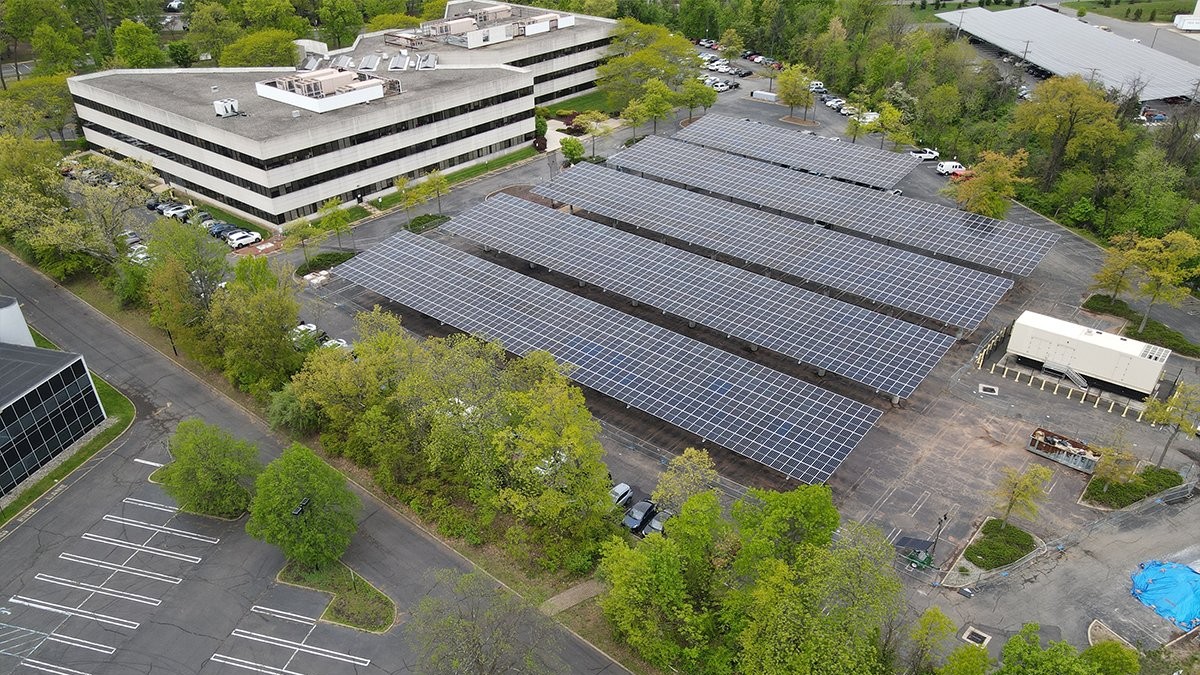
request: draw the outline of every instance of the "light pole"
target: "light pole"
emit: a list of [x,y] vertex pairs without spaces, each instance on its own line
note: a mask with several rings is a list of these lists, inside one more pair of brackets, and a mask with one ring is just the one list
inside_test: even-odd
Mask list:
[[1153,48],[1158,34],[1163,28],[1164,27],[1160,27],[1155,30],[1155,31],[1151,41],[1150,48]]
[[950,517],[948,513],[939,518],[937,527],[935,533],[933,544],[930,549],[930,557],[929,561],[930,565],[935,565],[935,557],[936,547],[945,524],[949,521]]

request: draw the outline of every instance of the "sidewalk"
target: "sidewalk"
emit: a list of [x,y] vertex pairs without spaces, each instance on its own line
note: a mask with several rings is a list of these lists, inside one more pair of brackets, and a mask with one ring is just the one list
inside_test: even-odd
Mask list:
[[603,584],[594,578],[590,578],[543,602],[538,609],[548,616],[554,616],[591,598],[600,595],[604,590]]

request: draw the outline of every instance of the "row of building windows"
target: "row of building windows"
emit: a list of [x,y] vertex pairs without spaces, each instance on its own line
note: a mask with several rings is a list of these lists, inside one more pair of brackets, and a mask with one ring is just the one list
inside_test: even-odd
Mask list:
[[596,88],[596,84],[593,80],[569,87],[540,95],[535,98],[535,106]]
[[82,126],[93,131],[142,148],[157,155],[232,184],[268,197],[274,198],[324,183],[337,178],[401,159],[417,153],[423,152],[532,118],[534,113],[531,109],[454,132],[362,160],[306,176],[298,180],[270,187],[216,168],[132,137],[87,120],[81,122]]
[[559,78],[593,69],[601,65],[605,59],[593,61],[562,69],[541,75],[535,77],[535,84],[539,84]]
[[590,50],[609,45],[612,41],[612,36],[588,42],[573,45],[564,48],[511,61],[505,64],[516,67],[522,67]]

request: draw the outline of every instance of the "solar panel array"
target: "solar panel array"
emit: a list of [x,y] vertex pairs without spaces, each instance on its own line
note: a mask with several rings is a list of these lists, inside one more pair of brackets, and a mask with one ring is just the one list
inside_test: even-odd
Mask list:
[[441,227],[447,231],[706,326],[893,395],[907,399],[956,341],[947,335],[615,229],[509,195],[497,195]]
[[543,349],[570,367],[570,375],[575,381],[808,484],[825,481],[880,418],[880,411],[763,366],[422,237],[402,231],[333,270],[337,275],[462,330],[498,340],[516,355]]
[[653,135],[608,159],[611,165],[658,179],[676,182],[706,192],[728,196],[759,207],[804,218],[893,245],[942,256],[989,269],[1023,276],[1031,273],[1053,245],[1059,235],[1018,224],[972,214],[949,207],[893,195],[872,189],[831,180]]
[[860,144],[839,142],[833,139],[762,124],[757,122],[709,113],[673,135],[673,139],[794,169],[820,173],[830,177],[884,189],[891,188],[922,161],[906,153],[896,153]]
[[1013,284],[1007,279],[800,221],[584,162],[563,173],[549,183],[533,188],[534,193],[624,223],[733,257],[969,331],[975,329]]

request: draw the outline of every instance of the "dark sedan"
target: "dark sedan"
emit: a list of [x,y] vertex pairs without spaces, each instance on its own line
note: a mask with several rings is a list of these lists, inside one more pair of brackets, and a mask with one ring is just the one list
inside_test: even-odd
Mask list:
[[654,502],[648,499],[643,499],[637,503],[626,512],[623,522],[624,526],[634,533],[640,533],[647,523],[656,514],[656,508]]

